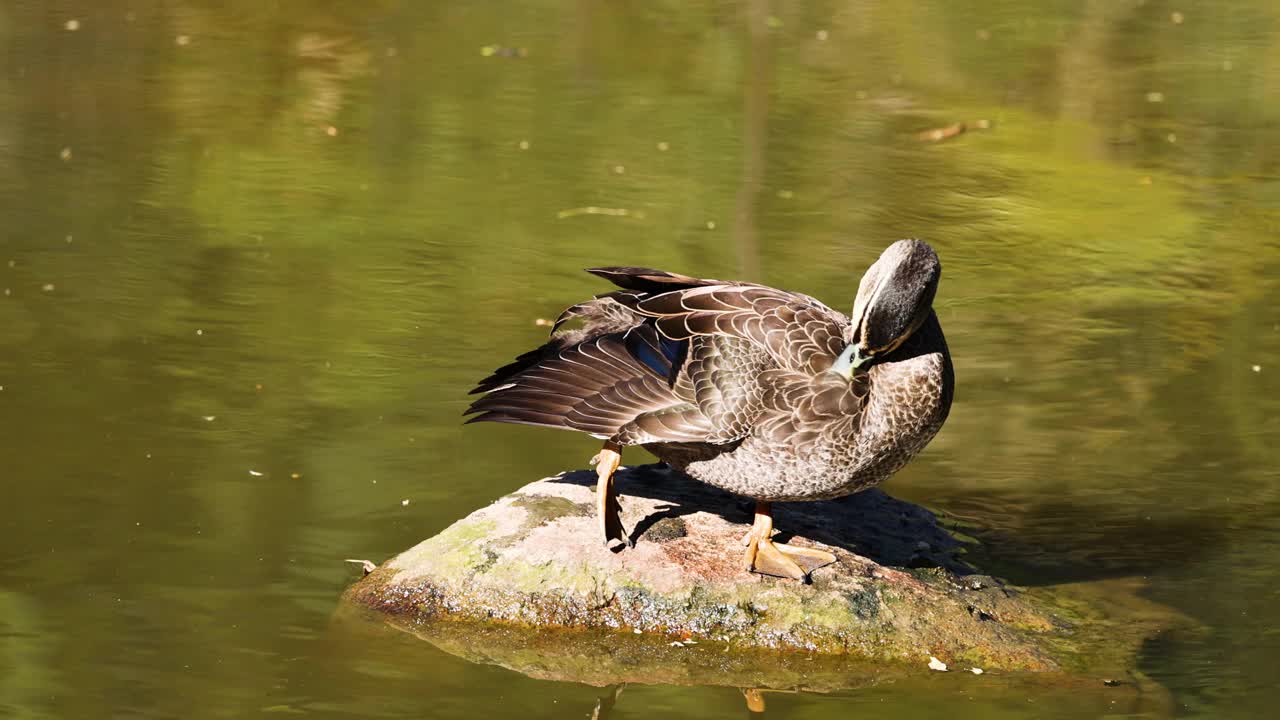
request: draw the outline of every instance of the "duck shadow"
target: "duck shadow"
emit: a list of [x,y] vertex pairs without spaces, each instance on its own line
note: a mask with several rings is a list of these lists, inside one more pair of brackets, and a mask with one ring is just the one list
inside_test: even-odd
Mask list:
[[967,518],[964,531],[974,539],[970,558],[986,570],[1020,586],[1058,585],[1128,577],[1148,577],[1167,568],[1184,568],[1195,563],[1218,568],[1222,554],[1233,538],[1227,526],[1192,510],[1156,518],[1135,516],[1134,508],[1102,498],[1076,497],[1044,500],[1033,502],[981,490],[947,502],[958,516]]
[[[795,537],[802,537],[867,558],[883,566],[906,568],[943,568],[956,575],[974,574],[978,571],[958,558],[969,545],[949,532],[935,514],[921,506],[895,498],[877,489],[871,489],[833,500],[774,503],[776,542],[786,542]],[[755,501],[712,487],[660,463],[622,468],[614,477],[625,515],[627,497],[641,497],[665,503],[664,507],[638,520],[628,535],[632,543],[648,540],[661,541],[683,533],[683,517],[700,512],[715,514],[732,523],[742,525],[744,535],[753,521]],[[597,477],[592,470],[566,471],[551,481],[595,488]]]

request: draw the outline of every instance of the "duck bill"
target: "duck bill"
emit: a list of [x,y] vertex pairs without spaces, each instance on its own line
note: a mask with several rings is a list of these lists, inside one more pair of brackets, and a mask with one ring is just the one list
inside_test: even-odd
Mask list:
[[847,378],[851,378],[856,370],[864,369],[875,357],[865,351],[857,344],[850,344],[838,357],[830,370]]

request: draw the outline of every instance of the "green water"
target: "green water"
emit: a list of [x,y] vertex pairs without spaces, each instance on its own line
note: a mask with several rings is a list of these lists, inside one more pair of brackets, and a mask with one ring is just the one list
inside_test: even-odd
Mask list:
[[[385,559],[522,483],[585,462],[598,446],[588,438],[532,428],[459,425],[469,384],[543,336],[535,321],[604,288],[580,267],[634,263],[797,288],[847,309],[862,271],[888,241],[911,235],[931,241],[945,264],[937,306],[955,357],[958,391],[947,428],[886,490],[974,523],[996,572],[1029,587],[1131,576],[1199,627],[1152,638],[1138,668],[1168,690],[1170,703],[1141,709],[1146,716],[1261,717],[1280,703],[1280,70],[1280,6],[1268,0],[1205,2],[581,2],[460,3],[147,0],[109,2],[9,0],[0,5],[0,648],[0,715],[18,717],[589,717],[599,690],[467,663],[402,634],[333,626],[337,596],[355,576],[343,558]],[[769,694],[772,717],[1093,717],[1097,705],[1014,689],[995,678],[926,673],[919,679],[827,695]],[[619,699],[613,717],[741,717],[747,710],[735,688],[631,687]],[[917,134],[961,122],[974,130],[937,143]]]

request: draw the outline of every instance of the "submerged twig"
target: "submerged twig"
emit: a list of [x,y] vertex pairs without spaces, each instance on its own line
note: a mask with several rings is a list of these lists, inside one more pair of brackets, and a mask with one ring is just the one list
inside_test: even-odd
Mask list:
[[364,559],[345,559],[344,562],[356,564],[360,565],[364,575],[368,575],[377,569],[377,565],[371,561]]

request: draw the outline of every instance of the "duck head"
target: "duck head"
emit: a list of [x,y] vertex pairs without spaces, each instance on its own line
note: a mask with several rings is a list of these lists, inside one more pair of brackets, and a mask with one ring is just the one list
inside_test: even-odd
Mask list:
[[894,351],[916,331],[929,315],[939,280],[941,267],[937,255],[927,243],[914,239],[904,239],[891,244],[862,276],[851,318],[853,325],[852,341],[832,367],[832,371],[851,376],[853,372]]

